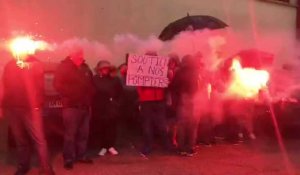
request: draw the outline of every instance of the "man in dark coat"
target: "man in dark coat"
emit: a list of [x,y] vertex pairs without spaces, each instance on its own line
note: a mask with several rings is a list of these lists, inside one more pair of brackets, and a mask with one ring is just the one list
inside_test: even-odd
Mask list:
[[17,144],[18,167],[16,175],[22,175],[27,173],[30,168],[30,158],[31,140],[34,142],[39,158],[41,170],[41,174],[53,175],[54,173],[49,165],[47,143],[44,135],[44,131],[42,115],[43,95],[43,82],[44,84],[43,75],[43,68],[41,63],[33,56],[26,56],[24,60],[21,61],[11,60],[5,67],[3,75],[3,79],[4,95],[2,104],[4,110],[4,114],[9,120],[11,130]]
[[63,106],[63,120],[65,128],[64,137],[64,148],[63,152],[64,162],[64,167],[67,169],[73,169],[73,163],[76,161],[83,163],[92,163],[92,160],[86,157],[86,151],[89,133],[90,112],[91,102],[94,91],[94,87],[92,81],[92,73],[88,65],[84,63],[83,55],[83,51],[79,49],[70,54],[70,56],[63,60],[58,67],[55,75],[54,84],[55,87],[60,94],[62,98]]
[[178,144],[179,152],[183,155],[191,156],[195,153],[193,148],[195,144],[199,119],[195,114],[195,109],[194,98],[198,91],[199,85],[199,69],[197,60],[193,56],[187,55],[182,60],[182,64],[181,66],[175,75],[174,79],[171,83],[169,89],[178,96],[178,100],[176,103],[177,107],[178,127]]

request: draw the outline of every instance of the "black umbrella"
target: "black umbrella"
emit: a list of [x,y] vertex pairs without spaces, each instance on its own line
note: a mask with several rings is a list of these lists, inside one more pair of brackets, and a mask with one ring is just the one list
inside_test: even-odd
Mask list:
[[222,21],[214,17],[208,16],[204,16],[200,15],[192,16],[187,15],[186,17],[179,19],[171,23],[166,27],[164,29],[159,36],[159,40],[160,39],[163,41],[165,41],[173,39],[173,37],[183,31],[190,30],[199,30],[207,28],[210,29],[219,29],[227,27],[228,25]]

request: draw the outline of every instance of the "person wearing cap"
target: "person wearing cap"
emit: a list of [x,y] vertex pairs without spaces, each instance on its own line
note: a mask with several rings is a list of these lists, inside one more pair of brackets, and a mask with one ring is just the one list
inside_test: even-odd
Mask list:
[[89,67],[84,61],[84,53],[82,49],[77,49],[72,51],[70,55],[61,62],[56,71],[54,81],[54,86],[59,93],[62,98],[63,108],[62,114],[64,127],[65,127],[64,136],[64,145],[63,152],[64,164],[64,168],[68,170],[73,169],[74,162],[90,164],[94,162],[86,156],[87,145],[88,141],[90,120],[91,116],[90,112],[91,106],[92,98],[94,94],[94,87],[92,79],[92,72]]
[[36,59],[34,55],[26,55],[22,61],[22,65],[16,60],[12,60],[5,66],[3,74],[3,89],[4,91],[2,104],[4,116],[8,118],[9,124],[13,135],[16,142],[18,163],[18,167],[15,175],[24,175],[28,173],[30,169],[31,143],[33,142],[36,149],[40,164],[40,174],[55,175],[50,165],[49,161],[47,144],[44,131],[42,113],[42,108],[44,100],[43,92],[44,92],[43,85],[44,81],[43,77],[44,73],[43,67],[40,61]]
[[118,151],[115,149],[115,145],[117,134],[117,128],[119,112],[120,100],[122,93],[122,87],[120,79],[118,77],[112,76],[111,71],[112,66],[111,66],[110,62],[105,60],[100,60],[95,69],[96,75],[94,75],[93,79],[96,89],[96,93],[94,98],[93,107],[93,115],[99,122],[98,128],[100,132],[98,137],[101,143],[100,146],[101,148],[98,154],[100,156],[104,156],[108,152],[113,155],[117,155]]

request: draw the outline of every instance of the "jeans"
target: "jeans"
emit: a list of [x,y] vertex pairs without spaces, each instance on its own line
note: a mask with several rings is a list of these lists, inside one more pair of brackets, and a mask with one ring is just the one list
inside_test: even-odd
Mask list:
[[76,159],[80,159],[84,158],[86,152],[89,133],[90,111],[90,109],[86,108],[64,108],[63,111],[63,122],[65,127],[64,138],[64,148],[63,153],[64,161],[67,162],[72,162],[76,160]]
[[215,137],[214,130],[214,120],[211,114],[203,114],[205,115],[200,116],[200,122],[198,128],[198,135],[197,140],[199,143],[210,144],[214,143],[215,142],[214,135]]
[[194,147],[196,142],[197,134],[198,122],[193,119],[183,119],[185,120],[180,120],[178,126],[179,124],[178,133],[178,147],[180,151],[192,151]]
[[163,145],[167,150],[170,146],[170,145],[168,141],[167,132],[166,111],[166,106],[164,102],[162,101],[151,101],[149,102],[142,102],[141,105],[140,114],[142,118],[142,123],[144,142],[144,147],[142,151],[145,153],[150,153],[152,147],[153,141],[153,137],[155,129],[157,130],[159,135],[161,136],[163,144]]
[[31,140],[34,142],[38,155],[41,169],[44,170],[48,169],[50,166],[49,162],[48,153],[47,143],[45,138],[44,131],[43,120],[41,114],[41,110],[36,108],[32,109],[20,108],[11,108],[9,109],[5,109],[5,114],[9,121],[12,133],[15,139],[17,148],[18,165],[19,167],[28,168],[30,167],[31,145]]

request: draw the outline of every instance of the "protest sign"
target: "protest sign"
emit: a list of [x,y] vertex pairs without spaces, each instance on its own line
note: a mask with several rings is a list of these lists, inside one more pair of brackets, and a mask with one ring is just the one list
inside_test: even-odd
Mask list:
[[160,87],[162,88],[167,87],[169,82],[167,77],[168,71],[168,64],[169,58],[164,56],[158,56],[140,55],[130,54],[128,60],[128,67],[126,84],[129,86],[134,86],[155,87]]

